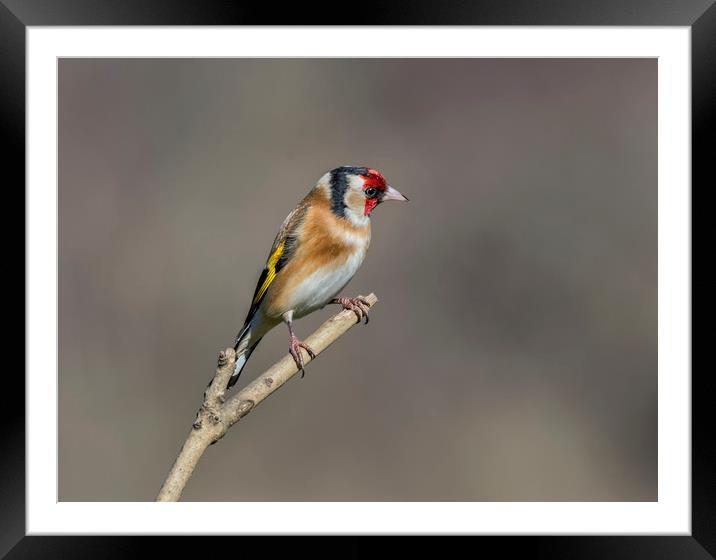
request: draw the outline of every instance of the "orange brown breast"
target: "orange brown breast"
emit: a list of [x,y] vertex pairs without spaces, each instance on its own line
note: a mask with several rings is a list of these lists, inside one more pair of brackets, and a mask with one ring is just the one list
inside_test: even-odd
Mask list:
[[310,205],[296,235],[297,243],[291,259],[280,271],[271,285],[262,306],[266,317],[277,319],[284,313],[293,309],[295,318],[299,318],[325,305],[343,289],[361,265],[370,243],[370,223],[357,227],[344,218],[336,217],[326,199],[312,192],[307,198]]

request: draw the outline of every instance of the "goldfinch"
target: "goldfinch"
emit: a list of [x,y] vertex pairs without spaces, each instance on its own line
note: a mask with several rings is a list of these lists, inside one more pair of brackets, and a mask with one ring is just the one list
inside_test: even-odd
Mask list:
[[236,365],[227,387],[233,387],[250,356],[265,334],[281,322],[286,322],[289,333],[289,352],[304,376],[304,361],[300,349],[304,348],[310,357],[315,357],[313,351],[294,334],[293,321],[325,306],[330,303],[336,303],[355,312],[359,321],[363,318],[368,322],[368,302],[361,298],[337,297],[354,275],[364,260],[371,238],[370,215],[377,205],[387,200],[408,201],[406,197],[390,186],[378,171],[365,167],[342,166],[332,170],[321,177],[316,185],[285,219],[273,243],[265,266],[259,278],[245,322],[235,339]]

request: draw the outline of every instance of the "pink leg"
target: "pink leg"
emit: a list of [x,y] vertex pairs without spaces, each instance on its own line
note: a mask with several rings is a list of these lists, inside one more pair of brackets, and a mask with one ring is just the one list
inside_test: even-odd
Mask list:
[[358,323],[365,317],[365,324],[369,322],[368,310],[370,307],[370,303],[362,297],[348,298],[345,297],[341,298],[335,298],[329,303],[336,303],[342,305],[344,309],[352,310],[358,318]]
[[303,356],[301,352],[301,348],[305,349],[311,359],[315,359],[315,354],[307,344],[299,340],[294,334],[292,326],[292,322],[287,322],[290,336],[289,347],[289,352],[295,362],[297,367],[301,372],[301,377],[304,377],[305,373]]

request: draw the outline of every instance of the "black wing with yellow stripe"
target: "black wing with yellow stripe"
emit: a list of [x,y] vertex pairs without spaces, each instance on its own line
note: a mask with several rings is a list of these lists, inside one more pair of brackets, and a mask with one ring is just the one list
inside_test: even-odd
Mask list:
[[243,327],[238,337],[240,339],[244,332],[248,327],[256,312],[260,306],[270,286],[280,271],[290,260],[295,251],[297,241],[295,235],[308,209],[308,205],[302,202],[286,217],[274,241],[265,267],[260,276],[252,299],[252,303]]

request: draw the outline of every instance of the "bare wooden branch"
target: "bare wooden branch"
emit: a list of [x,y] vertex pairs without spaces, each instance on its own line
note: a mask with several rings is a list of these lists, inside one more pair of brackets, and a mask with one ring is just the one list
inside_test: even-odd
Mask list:
[[[225,435],[229,428],[253,410],[259,404],[296,374],[298,370],[292,357],[288,354],[258,377],[238,393],[226,400],[225,392],[228,381],[233,371],[236,357],[233,347],[219,353],[217,368],[213,380],[204,394],[204,400],[198,412],[192,428],[155,501],[178,501],[199,460],[207,448]],[[343,310],[326,321],[311,335],[305,341],[312,349],[317,356],[359,321],[354,311]],[[376,295],[372,293],[365,298],[372,307],[378,301]],[[311,361],[310,356],[302,349],[305,364]]]

